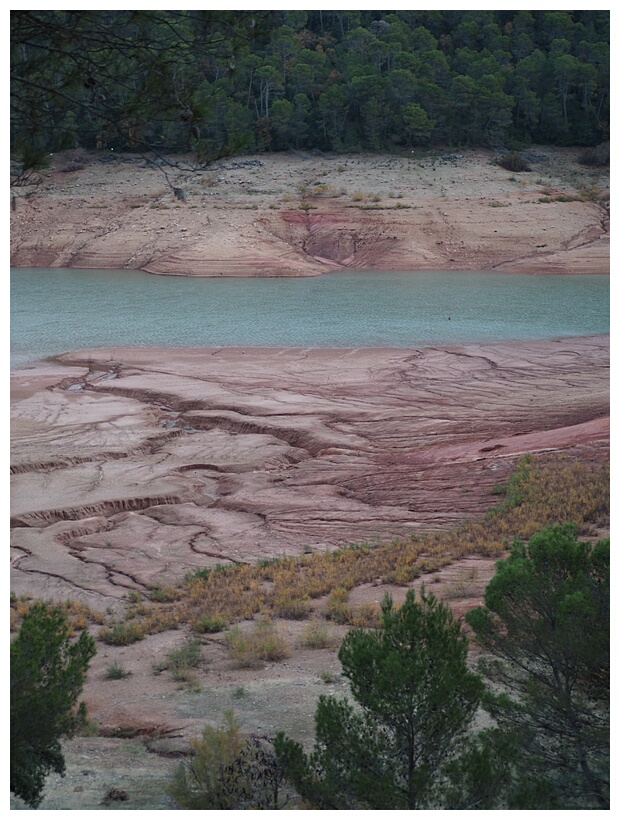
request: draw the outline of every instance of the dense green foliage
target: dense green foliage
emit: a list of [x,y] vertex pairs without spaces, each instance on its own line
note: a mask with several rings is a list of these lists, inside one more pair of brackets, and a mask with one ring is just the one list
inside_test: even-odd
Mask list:
[[376,809],[487,808],[507,773],[506,758],[494,732],[471,734],[471,723],[483,695],[483,681],[467,667],[467,640],[450,609],[422,591],[420,602],[410,590],[402,607],[396,609],[388,596],[382,606],[382,628],[370,631],[355,628],[346,635],[338,655],[356,703],[328,696],[320,697],[316,714],[316,742],[314,752],[308,756],[297,743],[280,734],[275,741],[276,753],[301,796],[312,806],[322,809]]
[[[308,806],[323,809],[609,809],[609,538],[595,544],[577,539],[577,529],[573,524],[551,525],[532,535],[527,545],[515,538],[508,558],[497,563],[497,573],[485,590],[485,604],[466,615],[479,647],[486,651],[478,669],[492,685],[489,690],[467,664],[467,640],[450,610],[423,591],[419,603],[411,590],[401,608],[396,610],[388,596],[382,607],[382,628],[369,631],[354,628],[345,638],[338,655],[355,701],[321,696],[316,713],[316,743],[310,755],[297,743],[280,733],[275,741],[276,754],[286,774]],[[471,721],[481,707],[489,713],[494,727],[474,735]]]
[[404,150],[421,144],[486,145],[516,148],[531,142],[594,146],[609,138],[609,11],[282,11],[260,12],[189,11],[11,11],[11,82],[13,150],[35,157],[51,150],[75,147],[194,152],[203,161],[242,150],[320,149],[325,150]]
[[467,617],[479,643],[492,657],[481,664],[481,669],[502,694],[488,698],[486,704],[500,725],[518,733],[520,754],[510,800],[515,808],[609,808],[609,571],[609,538],[594,545],[577,539],[577,529],[571,524],[547,527],[532,537],[527,545],[515,539],[507,560],[498,562],[496,574],[485,591],[485,606],[470,612]]
[[83,686],[88,665],[95,652],[95,641],[84,631],[76,641],[71,641],[66,617],[63,611],[38,602],[25,614],[19,633],[11,645],[11,669],[10,682],[11,704],[11,791],[35,808],[40,803],[46,776],[51,772],[64,773],[65,765],[60,743],[62,738],[73,734],[86,717],[84,704],[74,709]]

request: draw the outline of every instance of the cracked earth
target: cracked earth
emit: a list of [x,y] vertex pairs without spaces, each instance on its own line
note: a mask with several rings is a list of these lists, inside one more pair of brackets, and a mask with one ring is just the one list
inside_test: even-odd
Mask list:
[[373,542],[407,534],[442,529],[480,514],[493,503],[492,486],[510,474],[520,453],[572,449],[608,437],[608,338],[590,338],[415,350],[223,349],[174,351],[126,350],[80,352],[15,373],[12,430],[12,590],[42,597],[78,598],[96,609],[119,608],[129,591],[173,583],[190,571],[225,561],[250,562],[276,555],[296,555],[308,548],[320,551],[355,542]]

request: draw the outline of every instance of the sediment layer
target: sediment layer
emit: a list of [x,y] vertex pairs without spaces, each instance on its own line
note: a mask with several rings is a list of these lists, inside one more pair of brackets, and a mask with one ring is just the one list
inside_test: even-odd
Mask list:
[[84,351],[13,374],[12,431],[12,589],[45,598],[77,597],[97,608],[119,605],[129,590],[174,583],[191,570],[228,560],[245,562],[273,556],[331,549],[351,542],[369,542],[444,528],[480,515],[497,501],[492,489],[512,472],[521,454],[553,451],[584,459],[607,460],[609,432],[609,338],[602,337],[420,349],[346,350],[298,349],[114,350]]
[[[83,156],[84,169],[66,172],[66,157],[57,154],[39,186],[17,192],[16,209],[11,215],[11,265],[21,267],[59,267],[142,270],[157,274],[203,276],[310,276],[341,269],[403,270],[495,270],[530,273],[609,273],[608,169],[588,169],[576,163],[577,151],[546,146],[532,151],[532,170],[516,175],[494,164],[495,155],[490,151],[417,153],[409,156],[268,154],[232,161],[220,160],[208,168],[177,173],[173,185],[184,188],[185,200],[178,202],[160,170],[134,154],[115,158],[100,152]],[[180,164],[190,168],[193,159],[180,159]]]

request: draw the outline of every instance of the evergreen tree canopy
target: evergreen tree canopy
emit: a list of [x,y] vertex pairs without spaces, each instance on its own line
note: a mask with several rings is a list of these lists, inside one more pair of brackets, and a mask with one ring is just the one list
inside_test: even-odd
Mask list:
[[518,776],[512,799],[515,808],[609,808],[609,538],[594,545],[578,539],[574,524],[550,526],[532,537],[528,545],[515,539],[508,559],[498,562],[497,572],[485,591],[485,606],[472,611],[466,616],[479,642],[492,658],[481,663],[481,671],[500,688],[501,694],[487,698],[487,706],[501,726],[518,732],[521,755]]
[[314,752],[308,757],[297,743],[281,735],[276,740],[276,751],[295,787],[310,804],[322,809],[385,809],[486,808],[506,773],[504,750],[492,732],[475,736],[470,732],[471,722],[485,690],[481,679],[467,667],[467,641],[451,610],[423,591],[419,602],[411,590],[402,606],[397,610],[388,596],[382,606],[382,629],[370,631],[355,629],[347,633],[338,655],[356,703],[322,695],[316,712],[316,743]]
[[609,11],[254,11],[18,11],[11,11],[11,129],[14,154],[29,155],[74,147],[165,152],[194,152],[200,162],[243,150],[282,150],[290,148],[319,148],[323,150],[401,150],[413,145],[443,144],[518,147],[529,142],[596,145],[609,138]]
[[61,610],[38,603],[34,605],[24,617],[19,633],[11,645],[11,670],[10,683],[11,705],[11,760],[10,789],[35,809],[41,801],[46,776],[51,772],[64,773],[65,765],[60,743],[63,737],[71,736],[85,719],[85,708],[83,702],[76,710],[75,706],[82,690],[88,665],[96,651],[94,640],[84,631],[76,641],[71,641],[66,617]]

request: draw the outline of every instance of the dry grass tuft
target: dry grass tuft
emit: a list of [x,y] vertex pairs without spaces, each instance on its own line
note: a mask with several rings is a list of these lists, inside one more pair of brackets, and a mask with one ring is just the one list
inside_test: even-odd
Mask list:
[[277,661],[291,656],[291,650],[287,642],[279,633],[274,623],[269,619],[264,618],[256,622],[251,632],[243,632],[237,625],[227,634],[227,644],[230,656],[237,666],[244,668],[254,668],[261,665],[265,661]]

